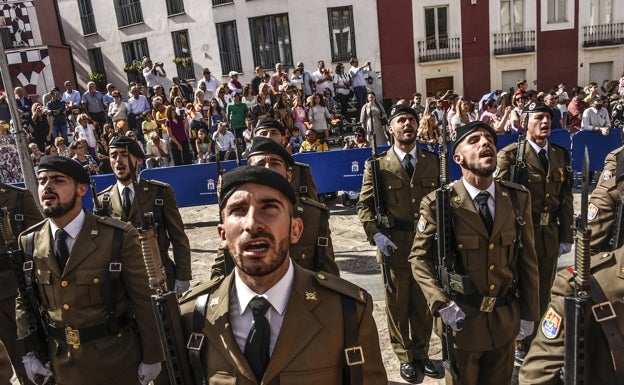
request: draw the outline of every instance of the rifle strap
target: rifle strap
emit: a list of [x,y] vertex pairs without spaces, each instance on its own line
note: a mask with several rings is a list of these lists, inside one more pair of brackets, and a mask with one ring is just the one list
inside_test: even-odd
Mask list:
[[329,245],[329,210],[321,210],[319,228],[319,232],[315,249],[316,266],[316,270],[319,271],[325,269],[327,254],[327,248]]
[[363,367],[364,357],[362,349],[358,342],[358,338],[359,324],[357,318],[356,303],[353,298],[341,295],[343,317],[344,339],[346,366],[344,373],[344,379],[343,383],[349,385],[361,385],[363,382]]
[[19,190],[17,194],[17,198],[16,203],[14,217],[15,223],[13,227],[15,236],[16,238],[22,231],[24,226],[23,203],[24,191]]
[[27,234],[26,237],[26,243],[24,255],[24,259],[23,266],[19,266],[21,267],[25,285],[25,289],[32,297],[30,298],[36,298],[34,289],[33,284],[33,278],[34,264],[33,260],[34,242],[34,231]]
[[306,168],[304,167],[299,167],[300,172],[299,179],[300,184],[299,188],[299,192],[301,196],[307,196],[308,190],[308,188],[306,184]]
[[604,317],[599,321],[596,317],[596,311],[594,311],[594,319],[602,329],[605,338],[610,349],[613,362],[615,379],[617,385],[624,385],[624,340],[622,335],[619,331],[618,324],[618,319],[613,311],[611,304],[605,295],[598,282],[593,275],[590,276],[591,284],[590,295],[595,306],[591,307],[593,311],[597,306],[600,307],[607,304],[611,312],[612,317]]
[[514,188],[509,188],[508,190],[515,216],[516,229],[517,235],[516,237],[515,258],[517,260],[520,254],[523,247],[522,236],[522,232],[525,221],[520,213],[519,202],[517,192]]
[[154,221],[157,226],[158,224],[159,230],[163,226],[162,222],[164,201],[163,200],[163,192],[164,188],[161,186],[157,186],[156,197],[154,203]]
[[109,271],[111,280],[110,284],[109,295],[107,310],[107,320],[106,318],[109,334],[116,334],[123,325],[116,316],[116,304],[117,306],[120,287],[120,276],[122,269],[122,263],[120,262],[120,258],[122,251],[122,246],[124,231],[118,228],[115,228],[109,266]]
[[205,336],[203,332],[205,323],[206,311],[209,297],[209,293],[199,296],[196,301],[193,314],[192,327],[192,333],[187,344],[187,348],[189,359],[196,385],[206,385],[207,381],[205,375],[201,355],[201,351]]

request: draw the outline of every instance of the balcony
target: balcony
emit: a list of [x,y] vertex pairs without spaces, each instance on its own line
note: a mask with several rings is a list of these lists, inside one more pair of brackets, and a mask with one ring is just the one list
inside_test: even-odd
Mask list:
[[171,16],[183,14],[185,12],[183,0],[166,0],[167,12],[168,16]]
[[417,42],[418,50],[418,61],[421,63],[437,61],[459,59],[460,57],[461,47],[460,38],[447,38],[445,39],[433,39]]
[[535,52],[535,31],[521,31],[519,32],[515,32],[494,34],[494,55],[508,55],[513,54]]
[[131,25],[138,24],[143,22],[143,18],[141,6],[140,2],[135,0],[131,0],[122,4],[115,3],[115,9],[119,28]]
[[4,49],[9,49],[13,48],[13,42],[12,42],[9,30],[5,27],[0,27],[0,37],[2,45]]
[[91,35],[97,33],[97,29],[96,27],[95,20],[93,12],[88,13],[80,15],[83,33],[84,36]]
[[595,47],[619,45],[624,45],[624,23],[615,23],[613,24],[608,24],[588,26],[583,27],[583,47]]
[[212,3],[213,7],[216,6],[232,3],[235,1],[233,0],[212,0]]

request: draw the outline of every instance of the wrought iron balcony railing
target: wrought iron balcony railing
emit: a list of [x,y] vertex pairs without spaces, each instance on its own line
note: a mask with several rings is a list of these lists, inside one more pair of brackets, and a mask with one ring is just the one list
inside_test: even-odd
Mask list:
[[235,2],[233,1],[235,0],[212,0],[212,5],[214,6],[226,4]]
[[618,45],[624,45],[624,23],[615,23],[613,24],[608,24],[588,26],[583,27],[583,47],[594,47]]
[[141,23],[144,21],[143,18],[141,4],[139,1],[131,1],[125,4],[119,6],[116,2],[115,8],[117,19],[118,27],[122,27]]
[[535,31],[521,31],[519,32],[515,32],[494,34],[494,55],[504,55],[520,53],[535,52]]
[[446,38],[444,39],[431,39],[424,41],[420,41],[417,43],[418,47],[418,60],[422,63],[426,62],[459,59],[460,57],[461,47],[460,38]]

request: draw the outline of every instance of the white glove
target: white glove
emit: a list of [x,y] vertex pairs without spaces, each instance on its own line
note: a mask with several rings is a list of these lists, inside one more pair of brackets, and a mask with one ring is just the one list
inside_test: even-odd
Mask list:
[[516,340],[521,340],[528,336],[529,336],[533,333],[534,327],[534,321],[529,321],[521,320],[520,323],[520,328],[517,338],[516,336]]
[[183,281],[175,279],[174,289],[177,294],[182,294],[190,289],[190,281]]
[[398,247],[385,235],[379,232],[373,236],[373,239],[377,247],[380,251],[382,253],[387,256],[390,256],[390,252],[388,251],[388,247],[389,248],[393,249],[390,251],[395,251]]
[[450,305],[443,308],[438,309],[438,313],[439,313],[442,319],[443,323],[451,327],[455,332],[462,330],[465,318],[465,314],[463,311],[455,302],[451,301]]
[[564,254],[566,254],[570,252],[572,247],[572,244],[568,243],[560,243],[559,246],[559,253],[558,255],[560,256]]
[[46,383],[52,375],[49,362],[44,365],[35,355],[32,351],[22,357],[22,360],[28,379],[32,382],[36,384],[42,385]]
[[147,385],[151,381],[155,380],[161,370],[161,362],[151,364],[147,364],[141,363],[138,369],[138,379],[142,385]]

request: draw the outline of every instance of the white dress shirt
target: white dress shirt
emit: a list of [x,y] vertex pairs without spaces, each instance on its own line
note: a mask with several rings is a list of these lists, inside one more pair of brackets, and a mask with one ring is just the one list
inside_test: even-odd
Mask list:
[[[82,209],[77,216],[66,226],[62,229],[69,235],[66,239],[66,243],[71,256],[71,251],[82,228],[84,224],[85,218],[85,214]],[[53,240],[54,242],[56,239],[56,232],[59,228],[53,221],[49,221],[50,224],[50,228]],[[53,246],[55,254],[57,251],[54,245]],[[55,242],[52,243],[55,245]]]
[[[462,177],[461,180],[470,196],[476,209],[477,213],[479,212],[479,205],[474,198],[483,190],[480,190],[475,187],[471,185]],[[487,191],[491,195],[488,199],[488,207],[492,216],[493,221],[495,218],[495,203],[494,199],[495,193],[495,184],[493,180],[491,184],[487,189],[482,191]]]

